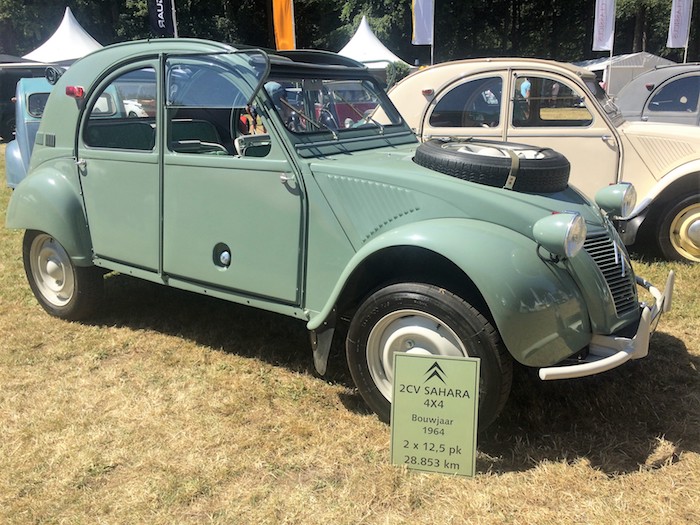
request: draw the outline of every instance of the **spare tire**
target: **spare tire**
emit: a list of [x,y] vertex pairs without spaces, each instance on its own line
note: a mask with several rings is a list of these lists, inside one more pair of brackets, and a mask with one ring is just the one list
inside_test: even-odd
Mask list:
[[442,173],[475,183],[532,193],[552,193],[564,190],[568,184],[570,165],[568,160],[561,154],[549,148],[540,148],[523,144],[482,140],[452,140],[432,139],[420,145],[417,149],[414,160],[419,165]]

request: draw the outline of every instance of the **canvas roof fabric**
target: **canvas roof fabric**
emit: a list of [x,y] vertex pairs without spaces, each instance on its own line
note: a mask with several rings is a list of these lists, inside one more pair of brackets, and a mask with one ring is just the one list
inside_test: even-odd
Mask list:
[[625,85],[637,76],[659,65],[674,64],[674,62],[659,56],[646,52],[633,53],[576,62],[574,64],[589,70],[602,73],[602,79],[607,85],[607,91],[609,95],[616,95],[620,90]]
[[82,57],[103,46],[85,31],[75,18],[70,8],[66,7],[65,13],[61,23],[53,35],[43,44],[33,51],[23,56],[24,59],[47,63],[53,63],[70,62]]
[[358,28],[354,35],[342,49],[337,53],[343,56],[356,60],[362,63],[370,69],[385,69],[389,63],[398,62],[408,64],[389,50],[376,36],[370,27],[365,16],[363,16]]

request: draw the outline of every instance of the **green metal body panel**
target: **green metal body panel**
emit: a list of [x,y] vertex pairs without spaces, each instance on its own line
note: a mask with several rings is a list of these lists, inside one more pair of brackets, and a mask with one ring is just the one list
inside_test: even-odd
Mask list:
[[324,310],[310,321],[309,328],[316,329],[329,314],[331,308],[351,274],[371,255],[394,246],[416,246],[438,253],[456,264],[476,285],[483,295],[504,341],[512,355],[519,361],[530,366],[544,366],[562,360],[584,347],[590,341],[591,333],[586,304],[567,270],[556,265],[545,265],[537,255],[535,242],[511,230],[491,223],[476,220],[443,218],[405,224],[375,237],[359,250],[347,264]]
[[92,266],[92,255],[90,235],[82,206],[82,199],[77,188],[65,174],[75,169],[75,163],[70,159],[58,161],[55,166],[34,171],[31,178],[24,179],[14,191],[8,207],[5,226],[12,228],[43,231],[59,240],[77,266]]

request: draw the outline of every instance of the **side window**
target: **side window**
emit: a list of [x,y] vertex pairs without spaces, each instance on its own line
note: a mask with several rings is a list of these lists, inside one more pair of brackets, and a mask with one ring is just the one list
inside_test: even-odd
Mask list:
[[155,107],[156,77],[154,68],[144,68],[123,74],[111,81],[99,94],[88,109],[84,138],[86,146],[111,149],[151,151],[155,146]]
[[649,104],[648,110],[656,112],[668,111],[681,112],[693,112],[697,110],[700,87],[700,76],[691,76],[678,79],[662,87],[656,95],[654,95]]
[[440,98],[429,118],[430,125],[434,127],[494,127],[499,125],[500,119],[502,88],[502,79],[498,77],[490,77],[469,81],[459,85]]
[[585,105],[585,99],[578,89],[554,79],[532,76],[520,76],[516,79],[512,121],[513,127],[582,127],[589,126],[592,122],[593,118],[591,113]]
[[236,155],[235,141],[238,137],[249,133],[252,126],[252,109],[245,106],[252,93],[252,88],[234,68],[226,67],[213,60],[200,60],[196,58],[171,58],[167,64],[167,148],[175,153],[218,155]]

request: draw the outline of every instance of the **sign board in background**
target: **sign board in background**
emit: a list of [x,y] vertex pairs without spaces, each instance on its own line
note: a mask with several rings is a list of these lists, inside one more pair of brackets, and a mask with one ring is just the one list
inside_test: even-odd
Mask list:
[[480,373],[480,362],[478,358],[430,356],[396,353],[394,357],[394,377],[391,424],[391,450],[392,464],[403,465],[411,469],[469,476],[473,476],[475,472],[478,408],[478,389]]

